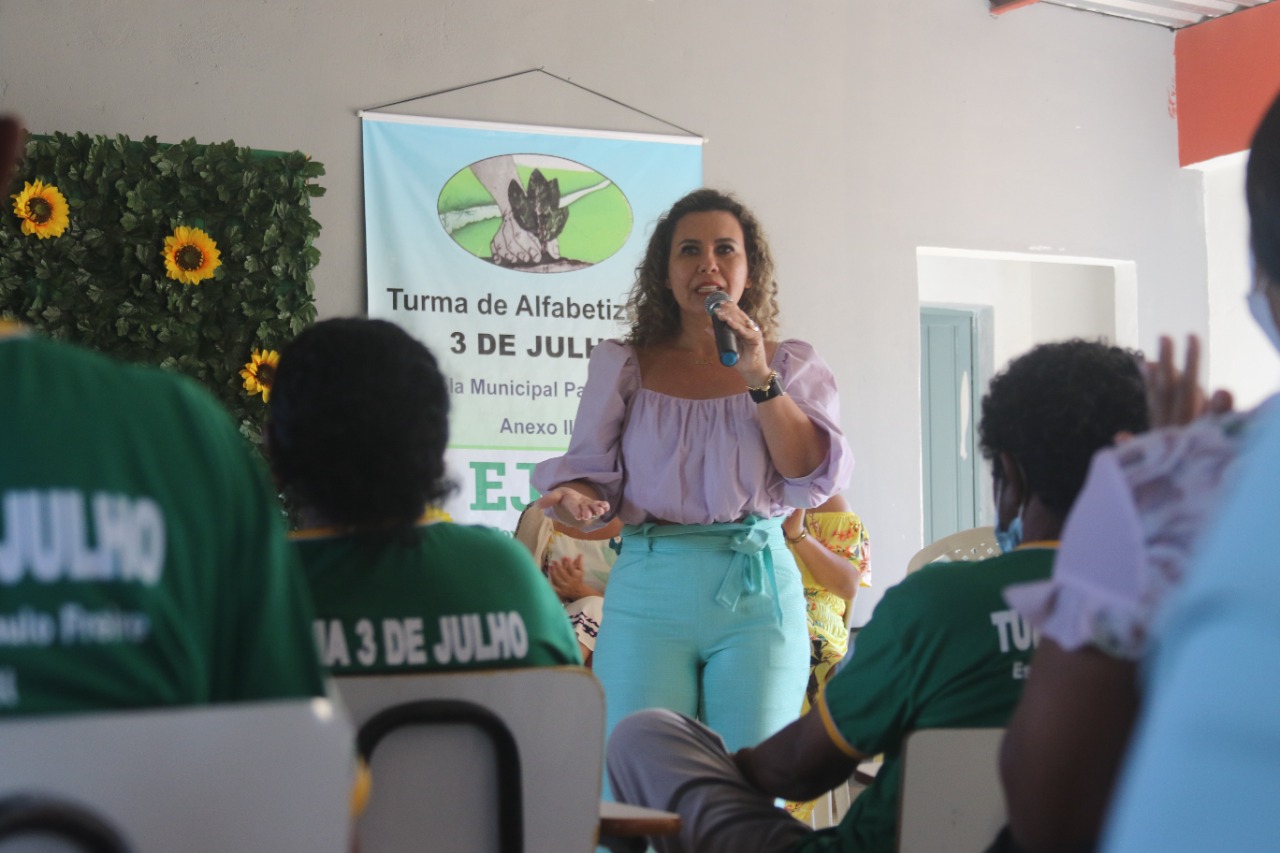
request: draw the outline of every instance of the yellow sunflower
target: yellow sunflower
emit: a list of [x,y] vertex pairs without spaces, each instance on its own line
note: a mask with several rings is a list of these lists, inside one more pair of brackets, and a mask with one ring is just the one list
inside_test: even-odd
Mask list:
[[13,212],[22,220],[21,230],[26,236],[34,235],[40,239],[60,236],[69,225],[69,209],[66,199],[56,187],[38,180],[33,183],[27,182],[21,192],[12,196],[14,200]]
[[268,403],[276,369],[279,361],[279,352],[272,350],[253,350],[251,359],[240,372],[240,376],[244,379],[243,387],[250,395],[261,394],[263,401]]
[[165,238],[163,256],[168,277],[186,284],[196,285],[213,276],[216,269],[221,265],[220,254],[215,242],[201,229],[178,226],[172,236]]

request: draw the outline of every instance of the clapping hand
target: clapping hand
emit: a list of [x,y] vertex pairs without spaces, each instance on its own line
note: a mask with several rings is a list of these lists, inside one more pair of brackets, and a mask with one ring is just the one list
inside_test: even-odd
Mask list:
[[565,602],[599,594],[585,583],[585,574],[583,562],[583,556],[580,554],[573,557],[563,557],[550,563],[547,570],[547,575],[556,594]]

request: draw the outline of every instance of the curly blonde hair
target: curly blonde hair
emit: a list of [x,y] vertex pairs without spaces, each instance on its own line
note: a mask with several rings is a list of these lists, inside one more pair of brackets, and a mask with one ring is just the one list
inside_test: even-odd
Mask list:
[[636,280],[628,296],[627,310],[630,327],[625,343],[637,348],[666,343],[676,338],[680,331],[680,309],[668,285],[668,273],[674,230],[684,216],[693,213],[720,211],[731,213],[742,226],[750,286],[745,290],[738,304],[760,327],[766,339],[774,339],[779,313],[772,255],[763,229],[753,214],[731,195],[713,189],[703,188],[690,193],[678,201],[656,222],[643,259],[636,269]]

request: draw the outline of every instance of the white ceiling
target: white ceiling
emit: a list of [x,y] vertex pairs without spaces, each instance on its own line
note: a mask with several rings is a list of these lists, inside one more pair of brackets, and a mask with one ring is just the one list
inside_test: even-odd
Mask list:
[[1154,24],[1174,29],[1182,28],[1248,8],[1265,4],[1273,0],[1040,0],[1046,3]]

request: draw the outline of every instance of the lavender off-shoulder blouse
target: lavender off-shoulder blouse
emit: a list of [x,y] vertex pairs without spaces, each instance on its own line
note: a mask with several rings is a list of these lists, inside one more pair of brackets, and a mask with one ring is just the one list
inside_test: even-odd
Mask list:
[[1071,652],[1088,645],[1116,658],[1135,662],[1143,658],[1165,602],[1180,585],[1204,534],[1217,513],[1237,474],[1237,464],[1257,418],[1277,404],[1272,399],[1252,412],[1203,417],[1187,425],[1154,430],[1095,454],[1083,487],[1065,523],[1061,544],[1050,580],[1010,586],[1003,597],[1042,634]]
[[832,371],[809,344],[791,338],[780,343],[770,364],[787,392],[830,441],[827,456],[807,477],[786,479],[771,465],[754,403],[748,394],[697,400],[669,396],[642,387],[638,361],[632,348],[614,340],[603,341],[592,351],[588,376],[567,453],[537,464],[531,480],[542,493],[570,480],[583,479],[595,485],[612,507],[601,523],[617,514],[626,525],[658,520],[682,524],[702,524],[738,521],[750,514],[768,518],[786,514],[791,507],[813,507],[847,486],[854,462],[840,425],[838,396]]

